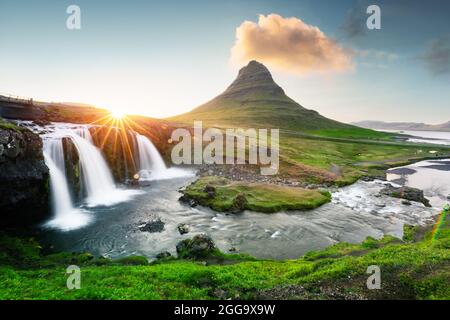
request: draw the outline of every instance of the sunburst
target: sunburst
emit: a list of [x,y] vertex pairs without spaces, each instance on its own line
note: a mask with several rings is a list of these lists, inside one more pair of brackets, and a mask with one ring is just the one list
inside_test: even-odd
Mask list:
[[[118,146],[120,144],[124,153],[124,156],[131,161],[131,162],[136,172],[136,165],[132,150],[133,148],[128,138],[128,134],[134,132],[138,131],[142,132],[143,131],[148,135],[148,131],[130,119],[129,119],[127,115],[121,111],[113,110],[106,115],[90,123],[104,130],[96,130],[93,135],[93,137],[98,136],[98,137],[103,136],[98,140],[98,144],[101,149],[104,149],[107,143],[111,143],[110,137],[112,132],[112,144],[113,152],[117,152]],[[99,135],[98,133],[102,131],[106,133]]]
[[121,119],[125,117],[126,116],[125,112],[122,111],[122,110],[114,109],[116,110],[111,110],[111,117],[115,119]]

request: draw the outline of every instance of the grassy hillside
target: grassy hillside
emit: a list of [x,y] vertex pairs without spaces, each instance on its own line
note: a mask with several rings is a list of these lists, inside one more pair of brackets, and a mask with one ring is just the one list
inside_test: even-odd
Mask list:
[[259,97],[242,101],[238,101],[227,98],[219,97],[198,108],[190,112],[170,119],[182,122],[191,123],[196,120],[200,120],[204,122],[204,126],[217,127],[221,128],[228,127],[280,128],[292,130],[306,131],[327,128],[351,130],[357,128],[352,126],[345,124],[323,117],[315,111],[303,108],[299,104],[288,98],[280,100],[275,100],[263,99]]
[[[369,238],[361,244],[340,243],[321,251],[311,252],[296,260],[280,261],[256,260],[240,255],[220,255],[220,259],[204,259],[200,261],[171,259],[161,260],[149,265],[143,257],[131,257],[114,261],[103,258],[95,258],[88,253],[80,254],[61,253],[47,256],[41,254],[39,245],[34,240],[23,240],[6,236],[0,236],[0,299],[228,299],[252,299],[257,298],[280,299],[450,299],[450,220],[448,213],[442,216],[443,222],[440,229],[433,233],[432,225],[424,228],[406,226],[403,240],[387,236],[380,240]],[[81,267],[81,290],[68,290],[66,286],[67,276],[64,271],[71,263]],[[372,265],[379,266],[381,271],[381,290],[367,290],[366,283],[368,276],[366,269]]]
[[[328,182],[343,185],[353,182],[363,175],[384,175],[384,170],[394,166],[403,165],[429,157],[431,158],[450,154],[450,148],[444,146],[438,147],[423,145],[416,145],[383,141],[371,141],[355,139],[339,139],[308,137],[289,134],[285,134],[280,137],[280,175],[289,177],[303,181],[321,183]],[[437,154],[430,154],[430,151],[437,151]]]
[[242,127],[265,128],[276,128],[325,136],[361,138],[389,138],[391,135],[357,127],[326,118],[315,111],[307,109],[287,96],[282,88],[275,83],[268,69],[264,65],[252,60],[248,65],[241,69],[235,81],[219,96],[187,113],[169,119],[192,124],[196,120],[204,121],[204,126],[224,128]]

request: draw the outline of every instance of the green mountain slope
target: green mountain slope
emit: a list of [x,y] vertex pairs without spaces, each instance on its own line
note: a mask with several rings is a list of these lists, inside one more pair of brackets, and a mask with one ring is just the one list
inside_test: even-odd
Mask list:
[[170,118],[172,120],[190,122],[201,119],[206,125],[222,127],[231,126],[278,128],[299,131],[308,131],[324,129],[360,129],[353,126],[329,119],[312,110],[306,109],[286,95],[283,89],[275,83],[269,70],[262,64],[253,60],[247,65],[241,69],[235,81],[219,96],[187,113]]

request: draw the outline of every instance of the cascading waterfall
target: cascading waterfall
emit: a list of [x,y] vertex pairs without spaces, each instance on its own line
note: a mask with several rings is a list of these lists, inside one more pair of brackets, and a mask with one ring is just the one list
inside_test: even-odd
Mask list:
[[136,139],[139,156],[139,174],[141,180],[148,180],[162,178],[167,168],[161,156],[156,148],[150,140],[146,137],[140,134],[136,134]]
[[195,174],[190,171],[178,168],[167,168],[160,154],[152,142],[145,136],[136,133],[136,137],[137,151],[139,155],[139,172],[140,180],[144,181],[153,180],[159,180],[193,176]]
[[47,225],[51,227],[67,230],[78,228],[88,223],[91,217],[83,210],[74,207],[70,194],[70,189],[67,181],[65,163],[63,143],[63,139],[67,138],[71,140],[77,151],[80,165],[83,188],[86,192],[87,196],[84,202],[86,206],[90,207],[103,205],[106,206],[129,200],[133,196],[142,192],[135,190],[125,190],[116,187],[112,175],[108,166],[100,151],[92,142],[92,137],[87,126],[80,128],[68,128],[66,125],[61,127],[55,127],[53,132],[44,135],[44,157],[46,164],[49,168],[50,172],[51,195],[55,217]]
[[[94,217],[87,211],[74,205],[70,192],[71,188],[68,183],[63,143],[63,139],[70,139],[78,154],[82,188],[85,192],[86,196],[81,205],[89,207],[100,206],[108,206],[129,200],[135,195],[143,192],[138,190],[127,190],[119,188],[115,185],[110,169],[99,148],[94,145],[92,136],[87,125],[83,126],[66,124],[55,124],[48,127],[49,131],[43,135],[44,145],[44,159],[50,170],[51,195],[54,217],[46,226],[67,230],[75,229],[85,225]],[[136,133],[133,149],[139,165],[140,180],[155,180],[194,176],[193,172],[177,168],[167,168],[161,156],[156,148],[148,138]]]
[[65,230],[69,230],[81,227],[89,222],[90,217],[82,212],[81,210],[74,208],[70,194],[67,180],[65,174],[65,168],[62,137],[58,137],[56,138],[48,138],[44,140],[44,156],[45,162],[49,169],[50,175],[50,182],[52,205],[55,215],[54,219],[47,223],[47,226],[52,227],[56,227]]
[[90,206],[105,205],[110,205],[118,202],[112,197],[117,196],[117,192],[111,172],[99,149],[92,144],[89,140],[80,135],[68,130],[65,135],[70,138],[78,152],[81,170],[81,174],[84,186],[87,193],[86,203]]
[[86,139],[89,143],[94,144],[93,141],[93,139],[88,126],[83,126],[77,129],[77,134],[81,136],[82,138]]
[[47,139],[44,143],[44,158],[50,172],[51,178],[50,182],[53,195],[53,205],[56,212],[67,213],[71,212],[74,208],[72,202],[65,173],[65,168],[62,139]]

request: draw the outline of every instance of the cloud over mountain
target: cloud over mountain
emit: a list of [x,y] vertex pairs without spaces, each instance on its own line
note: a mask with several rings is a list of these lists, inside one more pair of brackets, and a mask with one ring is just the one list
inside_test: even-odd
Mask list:
[[346,71],[352,68],[352,52],[342,47],[334,40],[326,36],[318,27],[307,24],[295,17],[285,18],[277,14],[271,14],[267,16],[260,15],[257,23],[250,21],[244,21],[236,30],[236,41],[232,49],[232,62],[242,64],[254,59],[262,62],[273,68],[297,74],[304,74],[314,72],[339,72]]

